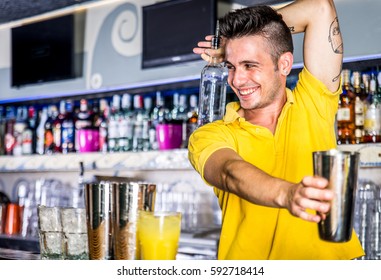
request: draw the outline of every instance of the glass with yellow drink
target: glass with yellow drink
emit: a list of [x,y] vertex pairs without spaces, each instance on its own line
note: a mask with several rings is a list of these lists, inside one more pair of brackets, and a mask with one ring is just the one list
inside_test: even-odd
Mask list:
[[139,213],[138,228],[138,240],[140,247],[141,260],[175,260],[177,252],[181,229],[181,212],[145,212],[143,211]]

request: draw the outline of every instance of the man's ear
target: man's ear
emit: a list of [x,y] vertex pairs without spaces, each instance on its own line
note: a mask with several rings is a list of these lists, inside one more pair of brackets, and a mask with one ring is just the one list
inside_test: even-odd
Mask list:
[[282,74],[287,75],[291,72],[293,64],[293,54],[290,52],[286,52],[281,55],[278,61],[278,68],[281,73]]

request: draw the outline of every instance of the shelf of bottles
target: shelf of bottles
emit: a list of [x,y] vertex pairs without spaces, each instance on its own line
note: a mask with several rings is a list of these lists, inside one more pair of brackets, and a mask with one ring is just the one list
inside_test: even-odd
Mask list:
[[189,135],[194,129],[197,123],[198,89],[191,89],[164,92],[159,91],[142,94],[117,93],[112,96],[92,99],[84,98],[77,100],[65,98],[56,103],[47,103],[36,105],[6,105],[0,106],[0,155],[13,156],[63,154],[74,154],[93,152],[113,153],[118,152],[142,152],[160,150],[156,130],[157,124],[174,123],[182,125],[182,142],[173,148],[180,149],[186,147]]
[[340,97],[337,118],[337,138],[338,144],[350,144],[377,143],[381,143],[381,72],[376,70],[366,71],[352,71],[349,69],[343,69],[342,73],[343,89]]

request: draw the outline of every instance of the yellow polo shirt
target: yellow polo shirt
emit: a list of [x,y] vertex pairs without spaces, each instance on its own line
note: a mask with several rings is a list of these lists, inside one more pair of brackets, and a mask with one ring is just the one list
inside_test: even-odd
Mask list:
[[[334,121],[338,106],[338,99],[342,89],[335,92],[330,92],[323,83],[318,80],[304,68],[299,76],[299,80],[293,91],[287,89],[287,101],[279,117],[274,135],[266,128],[250,123],[236,113],[240,107],[239,102],[232,102],[227,105],[224,119],[202,126],[191,135],[189,143],[189,160],[197,172],[204,178],[204,165],[211,154],[220,148],[229,148],[234,150],[244,159],[271,175],[295,183],[300,182],[304,176],[313,174],[312,151],[327,150],[336,147],[336,138],[334,128]],[[320,240],[318,234],[317,224],[294,217],[285,209],[273,208],[256,205],[227,192],[214,188],[222,211],[222,227],[218,255],[218,259],[351,259],[363,256],[364,252],[355,232],[349,242],[341,243],[333,243]]]

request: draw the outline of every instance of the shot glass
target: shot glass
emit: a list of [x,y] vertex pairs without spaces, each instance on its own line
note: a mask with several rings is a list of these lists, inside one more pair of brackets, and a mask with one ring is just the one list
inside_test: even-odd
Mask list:
[[175,260],[176,258],[178,248],[181,229],[181,212],[148,212],[142,211],[139,212],[138,225],[138,240],[140,248],[140,256],[142,260]]

